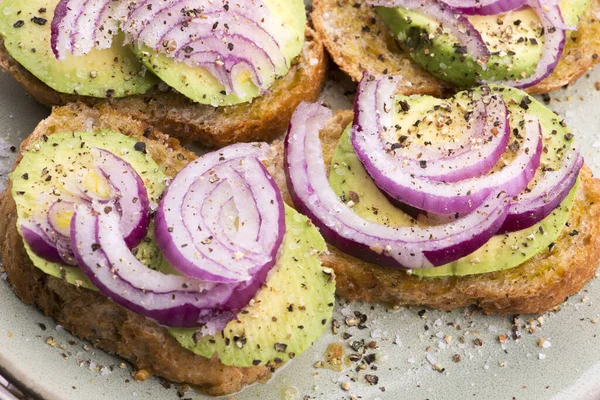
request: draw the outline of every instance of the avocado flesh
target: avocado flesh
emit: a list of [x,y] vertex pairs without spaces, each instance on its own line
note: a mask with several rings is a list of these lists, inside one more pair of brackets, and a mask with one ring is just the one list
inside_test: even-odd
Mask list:
[[277,364],[288,360],[308,349],[317,338],[321,335],[331,318],[334,302],[335,283],[322,267],[318,255],[326,250],[326,245],[318,231],[307,218],[286,206],[286,236],[276,265],[269,275],[266,284],[258,293],[251,304],[238,315],[238,320],[231,321],[222,332],[216,335],[202,337],[194,341],[195,329],[169,329],[182,346],[199,355],[210,358],[216,355],[223,364],[247,367],[254,365]]
[[[157,78],[146,70],[129,49],[123,46],[124,35],[116,36],[111,48],[101,50],[93,49],[89,54],[77,57],[69,54],[65,59],[60,61],[55,58],[50,45],[51,25],[55,7],[59,0],[4,0],[0,5],[0,33],[4,39],[4,45],[11,56],[22,66],[51,88],[62,93],[94,97],[122,97],[134,94],[144,93],[158,82]],[[33,22],[32,18],[36,18],[37,23]]]
[[[334,300],[335,284],[331,276],[324,273],[318,255],[326,250],[326,244],[315,227],[303,216],[286,206],[286,234],[275,266],[268,276],[266,284],[257,294],[252,304],[239,314],[239,319],[228,324],[222,335],[207,336],[194,341],[195,329],[168,329],[182,346],[196,353],[209,358],[216,354],[224,364],[242,367],[251,366],[258,360],[262,364],[284,362],[306,350],[321,334],[331,318]],[[129,162],[143,179],[151,201],[157,202],[166,186],[167,176],[150,156],[134,149],[136,141],[119,133],[104,131],[95,133],[57,133],[31,145],[10,177],[12,184],[12,195],[16,203],[19,222],[33,215],[40,215],[47,207],[39,202],[40,193],[54,193],[52,200],[58,200],[64,192],[63,186],[57,183],[57,179],[68,175],[70,169],[77,169],[89,159],[88,154],[92,146],[110,151]],[[48,275],[63,279],[71,284],[93,290],[97,290],[79,268],[48,262],[39,257],[24,243],[27,252],[34,265]],[[164,258],[154,239],[154,230],[151,225],[144,241],[133,251],[137,258],[150,268],[169,274],[178,274]],[[244,338],[245,345],[238,347],[236,338]]]
[[[576,185],[565,200],[547,217],[532,227],[516,232],[495,236],[477,251],[453,263],[439,267],[411,270],[414,275],[429,277],[463,276],[503,270],[516,267],[550,246],[559,236],[567,222],[578,186]],[[427,226],[422,220],[413,218],[392,204],[375,184],[358,159],[351,144],[348,127],[342,136],[333,155],[329,180],[334,191],[344,200],[354,198],[348,192],[355,192],[360,200],[352,207],[353,211],[367,220],[391,226]],[[408,135],[408,141],[422,142],[440,140],[440,137],[456,137],[457,133],[464,132],[464,119],[458,110],[465,110],[471,98],[470,92],[461,92],[451,100],[443,100],[427,96],[415,97],[397,96],[394,123],[401,127],[412,127],[407,130],[394,131],[392,135]],[[501,93],[509,108],[511,127],[517,126],[526,113],[537,116],[542,126],[546,152],[542,152],[541,165],[556,169],[560,166],[560,161],[557,157],[557,150],[573,145],[573,141],[568,141],[564,136],[571,132],[561,124],[561,120],[543,105],[519,90],[502,86],[492,87],[492,91]],[[451,120],[456,122],[444,127],[451,133],[440,135],[436,124],[421,123],[418,128],[413,127],[416,120],[425,120],[424,115],[429,115],[431,120],[437,121],[445,114],[453,114]],[[532,100],[527,111],[519,105],[526,95]],[[410,110],[405,112],[398,106],[399,101],[403,101],[410,106]],[[451,105],[451,113],[442,113],[440,105]],[[529,186],[535,185],[540,170]],[[386,138],[394,143],[398,139]]]
[[[162,52],[158,52],[144,45],[136,45],[132,48],[142,62],[168,85],[195,102],[216,106],[225,106],[248,102],[262,94],[260,90],[252,81],[250,74],[242,74],[238,78],[238,85],[242,93],[237,94],[231,93],[227,94],[223,85],[203,67],[189,65],[171,58]],[[278,42],[283,43],[281,48],[286,61],[286,68],[276,72],[280,76],[285,76],[289,69],[293,60],[301,53],[304,42],[306,15],[303,0],[298,0],[262,0],[270,12],[272,17],[262,25]],[[275,81],[270,72],[266,71],[262,76],[266,87],[270,87]]]
[[[500,15],[482,16],[468,16],[469,20],[480,34],[492,54],[489,61],[480,64],[467,54],[460,54],[456,39],[451,34],[439,34],[439,23],[423,14],[400,8],[377,7],[377,11],[394,35],[401,46],[413,60],[437,77],[463,88],[470,87],[481,81],[517,80],[532,75],[542,56],[543,38],[540,19],[530,7]],[[559,4],[566,24],[576,25],[588,6],[591,0],[564,0]],[[538,44],[531,44],[532,37]]]

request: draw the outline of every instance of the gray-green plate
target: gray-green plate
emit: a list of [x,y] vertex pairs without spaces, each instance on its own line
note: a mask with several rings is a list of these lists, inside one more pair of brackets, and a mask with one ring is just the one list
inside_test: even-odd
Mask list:
[[[489,400],[600,399],[600,282],[593,281],[579,294],[568,300],[560,311],[543,315],[543,323],[535,322],[535,333],[520,328],[521,340],[509,339],[503,346],[497,339],[502,333],[510,336],[512,320],[506,317],[485,317],[466,309],[449,313],[411,309],[389,310],[381,306],[368,304],[338,304],[335,315],[342,325],[337,335],[327,332],[309,351],[294,360],[267,383],[255,385],[234,396],[237,400],[350,399],[353,395],[361,399],[485,399]],[[177,385],[167,389],[157,378],[138,383],[131,378],[132,369],[119,358],[111,356],[72,336],[36,309],[22,303],[13,292],[4,276],[0,280],[0,374],[27,392],[46,399],[77,399],[86,400],[117,399],[178,399]],[[600,81],[600,68],[569,89],[553,94],[550,107],[566,119],[578,137],[588,164],[596,173],[600,173],[600,94],[594,87],[595,82]],[[0,172],[3,183],[16,155],[9,147],[17,145],[48,112],[30,100],[10,77],[0,73]],[[315,363],[324,359],[325,348],[332,343],[343,343],[347,355],[354,352],[349,344],[363,339],[377,342],[375,362],[364,370],[356,371],[355,364],[341,372],[314,368]],[[336,108],[348,108],[351,100],[343,95],[351,84],[338,74],[328,84],[324,97],[326,104]],[[344,317],[360,310],[368,316],[365,329],[344,326]],[[365,374],[377,376],[379,383],[372,385],[366,382]],[[185,398],[204,399],[201,395],[189,390]],[[520,316],[521,325],[526,325],[529,317]],[[49,337],[56,343],[56,348],[46,343]],[[345,342],[342,332],[353,336]],[[343,382],[349,382],[348,391],[342,389]],[[456,354],[460,355],[461,362],[452,361]],[[482,347],[475,344],[476,339],[481,339]]]

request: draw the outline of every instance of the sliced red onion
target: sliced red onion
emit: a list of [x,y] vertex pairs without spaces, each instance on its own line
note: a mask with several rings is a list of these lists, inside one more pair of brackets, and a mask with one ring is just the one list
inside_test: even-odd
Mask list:
[[[79,266],[94,285],[105,295],[120,305],[169,327],[192,327],[205,326],[205,334],[214,334],[225,327],[228,321],[234,318],[238,310],[227,305],[232,301],[231,297],[238,292],[236,285],[217,285],[175,275],[168,275],[148,268],[131,253],[120,232],[119,218],[114,211],[105,214],[102,206],[93,208],[88,205],[79,205],[71,222],[72,245]],[[246,296],[242,299],[236,299],[236,303],[248,303],[263,282],[254,282],[252,297]]]
[[[284,210],[281,195],[274,181],[259,160],[268,152],[269,146],[263,143],[233,145],[206,155],[189,164],[178,174],[164,193],[156,215],[155,224],[157,242],[167,260],[184,275],[212,282],[231,283],[250,281],[257,272],[271,267],[274,263],[285,232]],[[226,233],[230,223],[223,224],[223,208],[229,204],[232,198],[237,212],[232,216],[238,219],[238,225],[248,234],[237,244],[233,239],[237,236]]]
[[[57,201],[52,204],[48,210],[48,223],[53,230],[57,233],[66,238],[68,238],[70,234],[70,217],[74,211],[75,203],[68,201]],[[62,214],[69,214],[69,222],[66,224],[61,224],[60,221],[63,217]]]
[[528,228],[536,224],[551,214],[562,202],[566,198],[576,182],[584,162],[577,149],[571,148],[563,157],[562,163],[559,169],[555,171],[544,171],[531,191],[526,191],[520,194],[512,203],[507,217],[500,231],[501,233],[517,231]]
[[56,245],[56,240],[52,238],[42,229],[40,225],[30,219],[20,224],[20,228],[21,234],[24,240],[30,247],[35,254],[47,261],[54,263],[62,263],[63,259],[58,252]]
[[121,231],[128,246],[132,248],[138,245],[142,240],[146,234],[150,221],[150,204],[146,188],[140,176],[131,165],[123,159],[104,149],[92,148],[91,152],[94,160],[94,164],[115,190],[116,192],[115,204],[118,208],[121,216],[120,223]]
[[[114,210],[120,217],[119,221],[121,232],[128,247],[133,248],[137,246],[146,235],[150,221],[150,204],[146,188],[140,176],[131,165],[123,159],[104,149],[92,148],[91,151],[93,167],[106,182],[110,189],[108,196],[98,195],[87,190],[82,183],[75,179],[66,178],[64,182],[66,189],[70,191],[72,195],[66,195],[59,201],[49,202],[47,213],[44,217],[32,217],[30,221],[24,225],[28,233],[24,238],[36,254],[48,261],[76,265],[71,245],[70,235],[71,231],[69,224],[65,225],[60,219],[64,218],[63,214],[73,213],[78,205],[83,203],[88,204],[95,202],[108,211]],[[53,251],[48,251],[47,246],[53,247]],[[55,254],[59,255],[58,259]]]
[[93,48],[107,48],[112,44],[112,37],[121,29],[127,34],[128,40],[138,45],[143,45],[192,66],[199,66],[208,70],[225,88],[226,93],[244,94],[238,82],[238,75],[249,73],[255,86],[265,91],[275,78],[285,74],[288,63],[281,49],[281,43],[267,31],[265,22],[271,14],[262,0],[241,0],[205,2],[201,5],[195,0],[147,0],[135,3],[109,0],[88,1],[82,0],[61,0],[57,6],[52,24],[51,46],[58,59],[63,59],[68,52],[77,55],[87,54]]
[[63,60],[68,53],[78,56],[88,54],[93,48],[103,49],[112,47],[113,36],[119,32],[119,26],[122,19],[127,13],[128,2],[124,1],[104,0],[99,1],[81,0],[60,0],[55,8],[54,15],[51,25],[51,47],[57,59]]
[[[418,209],[438,214],[468,213],[478,208],[493,193],[503,192],[510,196],[515,196],[522,192],[533,178],[539,166],[542,149],[542,136],[540,123],[531,116],[526,116],[523,141],[520,145],[515,159],[508,165],[499,171],[484,176],[448,183],[422,179],[414,175],[410,168],[405,169],[402,164],[382,146],[378,125],[390,120],[384,120],[384,115],[392,112],[391,108],[379,111],[374,108],[377,88],[393,94],[396,86],[396,79],[389,76],[383,76],[377,79],[366,77],[360,82],[355,103],[355,121],[350,135],[356,154],[375,183],[384,191],[395,199]],[[390,130],[390,126],[383,125],[384,129]]]
[[439,0],[440,2],[457,10],[466,15],[493,15],[502,14],[512,10],[520,9],[525,4],[527,0]]
[[443,144],[438,147],[436,152],[435,146],[425,146],[410,144],[397,147],[392,143],[387,142],[382,135],[393,127],[391,108],[395,101],[396,86],[400,78],[394,77],[388,80],[379,80],[368,88],[369,94],[364,95],[375,96],[374,112],[377,117],[377,128],[380,133],[381,147],[387,152],[394,155],[397,160],[397,168],[409,171],[411,175],[441,182],[454,182],[485,175],[496,165],[506,150],[510,137],[510,128],[508,118],[508,110],[501,96],[497,95],[485,96],[475,103],[473,119],[473,125],[471,131],[463,134],[464,139],[457,144]]
[[544,33],[543,39],[544,43],[541,58],[536,66],[535,72],[530,76],[523,78],[517,78],[511,81],[501,81],[500,83],[518,88],[527,88],[535,85],[543,80],[553,72],[562,56],[566,42],[566,31],[559,26],[565,27],[561,11],[558,5],[543,4],[538,0],[528,0],[527,4],[535,10],[539,17],[543,27]]
[[285,142],[285,169],[291,194],[297,208],[311,219],[328,242],[343,251],[359,258],[379,265],[400,268],[422,268],[443,265],[461,258],[471,253],[488,241],[502,225],[507,214],[509,206],[506,196],[498,191],[488,197],[481,206],[465,217],[447,224],[427,228],[409,227],[392,227],[367,221],[355,213],[341,201],[330,186],[327,177],[319,133],[331,115],[331,111],[317,104],[302,103],[293,116]]
[[465,46],[469,54],[476,60],[488,57],[490,53],[480,34],[466,17],[462,15],[460,11],[449,6],[445,6],[434,0],[366,0],[367,4],[391,8],[392,7],[401,7],[412,11],[416,11],[426,15],[440,22],[443,28],[447,29],[458,40],[461,45]]

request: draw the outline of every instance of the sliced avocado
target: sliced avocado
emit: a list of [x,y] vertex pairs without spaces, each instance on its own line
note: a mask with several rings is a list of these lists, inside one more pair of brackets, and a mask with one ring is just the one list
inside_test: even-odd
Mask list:
[[[12,195],[16,203],[19,221],[23,221],[33,215],[43,214],[49,203],[68,196],[68,191],[63,183],[68,181],[74,175],[74,171],[81,170],[90,160],[90,148],[95,147],[105,149],[129,162],[142,178],[146,186],[150,200],[156,202],[166,186],[167,177],[150,155],[136,149],[136,140],[122,134],[109,131],[103,131],[94,133],[59,133],[51,135],[30,146],[17,167],[10,175],[12,186]],[[88,288],[95,289],[79,268],[48,262],[36,255],[25,242],[26,250],[34,265],[50,276],[66,279],[70,283]],[[151,267],[158,268],[164,264],[154,240],[142,242],[137,250],[137,257]],[[153,229],[148,229],[151,238]]]
[[238,320],[231,321],[222,333],[212,336],[198,337],[194,340],[196,329],[169,329],[182,346],[209,359],[216,355],[223,364],[243,367],[256,365],[275,364],[284,362],[305,351],[321,335],[331,318],[334,302],[335,284],[330,274],[322,266],[318,255],[326,250],[326,244],[315,227],[303,216],[286,206],[286,217],[287,231],[278,262],[270,274],[266,283],[249,306],[238,315]]
[[[481,16],[468,16],[469,20],[480,33],[492,56],[487,62],[479,62],[471,57],[452,35],[440,32],[440,23],[421,13],[400,8],[377,7],[377,11],[394,34],[398,42],[411,58],[438,78],[451,82],[459,87],[471,87],[479,81],[495,81],[520,79],[531,75],[541,58],[543,43],[543,34],[539,17],[531,8],[525,8],[501,15]],[[559,4],[566,24],[577,25],[591,0],[564,0]]]
[[[227,106],[247,102],[261,95],[259,88],[252,82],[250,74],[242,75],[238,82],[240,88],[244,91],[243,96],[231,93],[227,94],[223,85],[204,68],[190,65],[175,60],[146,46],[133,46],[134,51],[145,65],[167,84],[193,101],[214,106]],[[293,60],[301,53],[304,42],[306,16],[304,2],[300,0],[262,0],[270,12],[271,18],[265,22],[264,28],[279,42],[284,44],[280,47],[286,59],[286,68],[276,72],[283,77],[288,71]],[[268,73],[264,75],[266,87],[270,87],[275,80]]]
[[[334,304],[335,283],[333,279],[333,272],[322,267],[319,255],[326,250],[326,245],[318,231],[307,218],[286,206],[286,234],[275,266],[268,276],[267,281],[250,305],[239,314],[237,320],[230,322],[221,334],[197,338],[195,329],[170,329],[171,334],[185,347],[196,353],[210,358],[217,354],[224,364],[242,367],[284,362],[306,350],[321,334],[331,318]],[[20,222],[46,208],[41,194],[52,195],[51,201],[66,196],[65,186],[61,182],[71,176],[89,161],[90,147],[96,147],[108,150],[128,161],[144,180],[151,201],[157,201],[166,186],[167,177],[149,155],[136,150],[136,141],[119,133],[105,131],[94,133],[57,133],[31,145],[10,177],[12,184],[12,195],[17,205],[17,211]],[[78,268],[48,262],[35,255],[28,245],[24,245],[34,265],[49,275],[63,279],[72,284],[90,289],[97,290]],[[151,226],[145,239],[134,251],[135,256],[150,268],[169,274],[177,274],[173,267],[166,262],[154,240],[154,230]]]
[[[532,227],[521,231],[495,236],[476,252],[448,265],[427,269],[413,270],[412,274],[427,277],[462,276],[497,271],[516,267],[550,246],[558,237],[564,228],[574,201],[578,186],[576,185],[565,200],[547,217]],[[422,220],[415,219],[392,204],[374,183],[356,156],[350,140],[348,127],[342,136],[333,155],[329,181],[335,192],[345,201],[354,200],[353,211],[370,221],[392,226],[426,226]],[[464,131],[464,113],[469,103],[479,90],[472,92],[467,91],[459,93],[451,100],[443,100],[428,96],[415,97],[397,96],[393,122],[399,129],[386,133],[391,136],[386,138],[390,143],[412,141],[423,143],[431,139],[435,143],[447,136],[449,142],[454,137],[460,138],[460,133]],[[491,90],[501,94],[509,107],[511,127],[517,127],[526,113],[537,116],[542,126],[545,149],[542,153],[541,164],[550,168],[558,169],[560,162],[557,153],[572,145],[573,139],[568,128],[564,126],[558,116],[531,97],[519,90],[502,86],[493,86]],[[439,128],[438,121],[451,121],[448,125],[442,124],[444,128]],[[448,134],[440,135],[441,129],[447,129]],[[530,185],[535,184],[536,176]],[[416,121],[422,122],[415,126]]]
[[88,55],[77,57],[70,55],[64,60],[60,61],[55,58],[50,45],[51,25],[55,7],[59,0],[3,0],[0,5],[0,33],[4,39],[4,44],[9,53],[17,62],[47,85],[58,92],[93,97],[121,97],[133,94],[144,93],[158,82],[157,78],[146,70],[129,49],[123,46],[124,35],[116,36],[112,48],[101,50],[94,49]]

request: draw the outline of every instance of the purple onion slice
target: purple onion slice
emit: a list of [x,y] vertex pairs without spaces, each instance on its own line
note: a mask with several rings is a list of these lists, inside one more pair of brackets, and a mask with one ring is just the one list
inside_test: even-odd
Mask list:
[[285,146],[285,170],[291,195],[298,210],[309,217],[320,230],[325,239],[334,246],[347,253],[369,262],[397,268],[424,268],[442,265],[456,260],[471,253],[488,241],[501,227],[508,212],[509,204],[507,197],[503,193],[496,192],[485,199],[480,207],[464,217],[449,223],[433,227],[424,228],[410,227],[392,227],[367,221],[353,212],[346,204],[341,201],[330,186],[327,177],[319,133],[332,112],[319,104],[302,103],[295,112],[286,137]]
[[[122,306],[144,316],[151,318],[164,325],[172,327],[207,327],[207,334],[213,334],[223,329],[227,322],[235,317],[235,310],[226,305],[237,288],[233,285],[217,285],[175,275],[167,275],[148,268],[133,255],[121,235],[118,215],[113,211],[105,213],[102,207],[93,208],[88,205],[78,205],[71,223],[72,246],[79,266],[94,285],[105,295]],[[258,290],[260,284],[253,289]],[[246,303],[252,298],[246,298]]]
[[[409,170],[412,175],[435,181],[446,182],[454,182],[485,175],[495,166],[505,152],[510,138],[510,129],[508,117],[508,110],[501,96],[497,94],[485,95],[475,102],[471,130],[463,134],[463,139],[455,143],[448,143],[426,146],[414,144],[400,144],[387,142],[384,134],[391,130],[393,126],[391,110],[395,101],[395,92],[399,77],[394,77],[388,80],[381,79],[372,85],[365,82],[369,87],[363,95],[376,98],[373,104],[378,129],[380,133],[381,146],[387,152],[394,155],[399,162],[398,168]],[[367,104],[356,104],[354,108],[366,108]],[[369,101],[357,96],[355,101]]]
[[[95,193],[87,189],[81,182],[74,180],[66,180],[65,187],[73,195],[67,196],[62,200],[51,202],[46,215],[33,217],[24,225],[28,233],[23,235],[25,240],[36,254],[48,261],[76,265],[71,247],[70,234],[70,218],[78,205],[96,203],[109,211],[114,210],[120,217],[119,221],[121,232],[128,247],[133,248],[137,246],[146,235],[150,221],[150,204],[146,188],[140,176],[128,162],[106,150],[93,147],[90,152],[92,156],[92,167],[88,173],[94,173],[107,187],[106,193]],[[46,246],[51,246],[55,251],[49,251]],[[60,258],[54,257],[56,252]]]
[[[156,215],[155,226],[157,242],[167,260],[182,274],[207,281],[225,283],[249,282],[256,273],[273,265],[285,232],[283,200],[275,183],[260,161],[269,150],[269,145],[262,143],[233,145],[206,155],[189,164],[178,174],[164,193]],[[233,233],[235,225],[239,233]],[[229,212],[224,215],[224,208]]]
[[416,11],[426,15],[440,22],[442,26],[455,36],[460,43],[465,46],[469,54],[476,60],[489,57],[490,53],[480,34],[466,17],[462,15],[460,11],[449,6],[445,6],[434,0],[367,0],[367,4],[391,8],[392,7],[401,7],[412,11]]
[[510,86],[523,89],[533,86],[545,79],[554,71],[562,56],[566,42],[566,32],[564,28],[567,28],[564,22],[560,8],[558,5],[543,4],[540,0],[528,0],[527,4],[535,10],[541,21],[544,31],[542,56],[536,66],[535,72],[531,75],[525,78],[517,78],[511,81],[505,81],[497,82]]
[[113,36],[121,30],[126,34],[127,40],[138,46],[145,46],[177,61],[207,69],[225,88],[226,94],[243,94],[243,90],[237,83],[240,76],[249,74],[255,86],[265,91],[276,78],[285,74],[289,63],[282,51],[281,44],[268,30],[270,14],[269,10],[262,0],[241,0],[200,2],[193,0],[147,0],[136,2],[105,0],[94,1],[76,0],[61,0],[56,7],[51,29],[51,45],[56,58],[63,60],[67,54],[82,55],[89,53],[93,48],[106,48],[112,45]]
[[455,9],[466,15],[493,15],[502,14],[512,10],[520,9],[528,0],[439,0],[439,2]]
[[[407,168],[382,146],[381,134],[378,123],[388,121],[383,116],[392,112],[391,108],[380,110],[375,110],[376,90],[384,90],[388,93],[393,93],[397,80],[389,76],[383,76],[377,79],[366,77],[360,83],[355,104],[355,117],[351,138],[355,152],[367,171],[379,188],[395,199],[410,206],[436,214],[468,213],[480,207],[488,197],[495,193],[505,193],[509,196],[515,196],[522,192],[533,178],[539,166],[542,149],[542,137],[540,123],[533,116],[526,116],[523,139],[512,162],[499,171],[482,176],[450,183],[440,182],[421,178],[414,175],[411,168]],[[383,125],[384,130],[392,127]]]
[[548,170],[543,171],[541,176],[531,190],[521,193],[512,203],[507,217],[500,231],[501,233],[517,231],[531,227],[551,214],[562,202],[566,198],[576,182],[584,162],[583,158],[576,148],[571,148],[563,157],[560,168],[556,171]]

